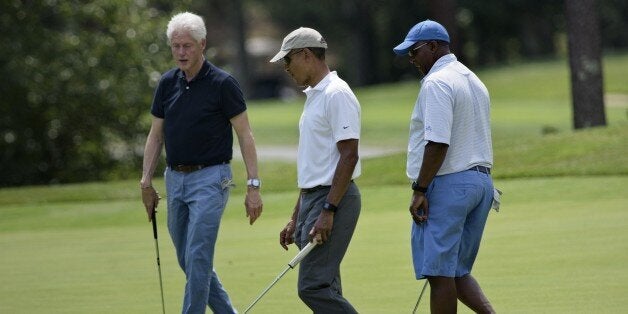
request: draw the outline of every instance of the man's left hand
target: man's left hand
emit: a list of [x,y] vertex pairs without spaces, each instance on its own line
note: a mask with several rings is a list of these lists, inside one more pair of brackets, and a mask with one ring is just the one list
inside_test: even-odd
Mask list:
[[263,207],[263,203],[261,197],[259,189],[247,187],[247,193],[245,199],[246,216],[249,218],[250,225],[252,225],[261,215]]
[[311,242],[316,240],[318,245],[328,241],[330,238],[333,225],[334,213],[330,211],[323,209],[309,234],[310,243]]

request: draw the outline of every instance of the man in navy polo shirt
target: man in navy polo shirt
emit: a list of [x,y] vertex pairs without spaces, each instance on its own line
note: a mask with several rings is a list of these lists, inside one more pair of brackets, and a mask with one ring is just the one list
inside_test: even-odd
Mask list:
[[229,190],[232,185],[232,175],[229,162],[232,158],[232,127],[236,132],[248,177],[245,201],[246,213],[251,225],[261,214],[262,210],[255,144],[249,124],[243,95],[236,80],[230,75],[205,60],[203,53],[206,46],[206,29],[201,16],[186,12],[173,16],[167,27],[167,34],[173,57],[178,66],[163,75],[156,90],[151,111],[153,118],[145,148],[141,184],[143,202],[150,220],[160,198],[151,183],[163,144],[165,144],[167,165],[165,175],[168,205],[168,228],[175,247],[179,263],[187,278],[182,313],[204,313],[208,305],[216,313],[236,313],[226,292],[222,286],[213,267],[214,250],[221,218],[229,196]]

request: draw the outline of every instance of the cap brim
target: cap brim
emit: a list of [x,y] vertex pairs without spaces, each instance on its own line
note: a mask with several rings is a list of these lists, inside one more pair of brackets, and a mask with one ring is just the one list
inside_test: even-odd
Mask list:
[[404,41],[393,49],[394,52],[398,55],[406,55],[410,49],[410,47],[416,43],[416,41]]
[[278,61],[284,58],[290,51],[291,50],[280,50],[269,62],[273,63]]

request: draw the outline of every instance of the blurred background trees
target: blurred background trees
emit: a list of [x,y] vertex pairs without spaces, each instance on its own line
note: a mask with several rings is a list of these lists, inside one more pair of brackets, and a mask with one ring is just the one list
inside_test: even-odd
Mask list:
[[154,86],[170,60],[169,49],[164,43],[164,26],[174,7],[167,1],[153,1],[150,6],[144,1],[117,0],[79,1],[2,1],[0,5],[0,68],[2,80],[0,87],[0,185],[12,185],[101,180],[119,176],[131,170],[138,172],[140,152],[137,150],[148,125],[144,116],[150,105]]
[[[395,57],[391,49],[403,39],[411,26],[427,18],[442,22],[451,34],[453,52],[472,68],[517,62],[530,59],[568,57],[566,0],[484,0],[421,0],[358,0],[305,2],[297,0],[249,0],[177,1],[176,5],[166,0],[45,0],[39,1],[9,0],[0,2],[0,78],[0,186],[88,181],[139,177],[143,145],[150,121],[148,113],[155,85],[161,73],[174,66],[165,37],[165,27],[171,15],[182,10],[197,12],[204,17],[208,28],[207,59],[231,72],[240,80],[248,98],[284,97],[295,93],[281,67],[267,63],[288,32],[300,26],[308,26],[318,29],[329,42],[328,62],[354,87],[417,78],[406,58]],[[628,2],[621,0],[598,0],[591,2],[597,13],[600,41],[596,46],[604,50],[621,49],[628,47]],[[572,52],[592,43],[588,42],[569,41]]]

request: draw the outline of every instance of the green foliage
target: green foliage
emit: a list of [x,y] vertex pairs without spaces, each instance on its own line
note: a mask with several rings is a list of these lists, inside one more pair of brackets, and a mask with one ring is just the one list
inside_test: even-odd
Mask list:
[[122,172],[137,168],[140,142],[139,134],[147,132],[147,121],[140,119],[150,106],[153,88],[162,71],[167,68],[170,58],[164,38],[166,19],[172,6],[154,2],[123,0],[77,1],[51,1],[3,1],[0,5],[0,26],[4,34],[0,41],[0,74],[4,78],[0,91],[4,98],[0,110],[0,170],[3,174],[0,185],[67,182],[105,179],[112,176],[112,170]]

